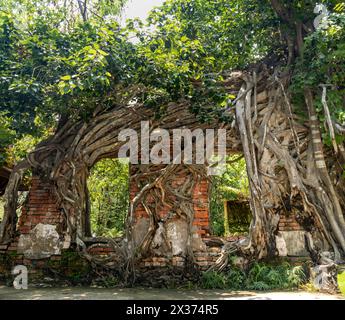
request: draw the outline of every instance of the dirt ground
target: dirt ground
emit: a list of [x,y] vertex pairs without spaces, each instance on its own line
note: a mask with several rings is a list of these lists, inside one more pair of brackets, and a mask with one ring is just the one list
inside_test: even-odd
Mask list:
[[27,290],[18,290],[8,287],[0,286],[0,300],[345,300],[345,297],[338,295],[331,295],[319,293],[298,291],[296,292],[262,292],[240,291],[208,290],[189,290],[136,288],[126,289],[116,289],[94,288],[85,287],[61,288],[30,288]]

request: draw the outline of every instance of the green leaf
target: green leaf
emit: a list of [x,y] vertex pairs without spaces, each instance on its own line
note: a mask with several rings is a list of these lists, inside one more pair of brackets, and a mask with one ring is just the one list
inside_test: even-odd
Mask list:
[[66,76],[62,76],[60,79],[64,81],[67,81],[71,79],[71,76],[69,75],[64,75]]

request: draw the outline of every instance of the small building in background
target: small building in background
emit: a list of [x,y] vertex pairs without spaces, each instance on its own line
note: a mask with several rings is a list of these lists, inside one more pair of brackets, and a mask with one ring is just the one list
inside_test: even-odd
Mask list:
[[223,204],[224,206],[224,227],[226,236],[231,235],[243,235],[248,233],[249,228],[252,218],[252,214],[250,208],[249,201],[248,199],[239,197],[239,199],[235,200],[224,200]]

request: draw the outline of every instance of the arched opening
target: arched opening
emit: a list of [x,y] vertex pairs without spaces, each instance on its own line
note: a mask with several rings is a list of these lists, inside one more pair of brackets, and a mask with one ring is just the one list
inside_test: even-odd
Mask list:
[[125,221],[128,213],[129,203],[129,162],[125,159],[102,159],[94,165],[90,171],[90,175],[87,182],[89,196],[90,226],[92,237],[107,237],[111,238],[123,236],[125,229]]
[[212,182],[210,190],[210,218],[212,233],[213,235],[223,237],[238,237],[248,235],[252,215],[249,204],[249,185],[245,160],[242,154],[235,153],[237,154],[228,155],[226,161],[226,167],[222,174],[218,175],[212,177]]

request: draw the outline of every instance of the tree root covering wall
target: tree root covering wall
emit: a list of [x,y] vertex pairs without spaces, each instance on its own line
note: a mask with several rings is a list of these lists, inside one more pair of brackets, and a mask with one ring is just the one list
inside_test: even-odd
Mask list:
[[[134,245],[140,249],[149,238],[148,234],[158,223],[160,232],[156,232],[152,242],[148,242],[148,249],[146,253],[138,263],[136,267],[140,275],[147,273],[147,269],[160,267],[162,275],[169,270],[165,268],[171,266],[177,269],[176,277],[182,281],[185,276],[185,267],[188,262],[186,258],[189,240],[192,244],[193,254],[195,258],[196,270],[206,270],[216,262],[220,255],[222,242],[218,240],[209,247],[205,236],[209,236],[208,180],[203,176],[199,179],[189,173],[190,166],[175,166],[174,171],[168,176],[169,182],[164,182],[171,187],[170,193],[166,191],[164,201],[160,201],[160,194],[156,187],[152,189],[135,209],[133,213],[134,217],[133,227]],[[123,239],[107,239],[93,238],[83,239],[86,247],[84,254],[90,259],[85,259],[83,253],[71,263],[64,258],[69,251],[64,238],[60,236],[64,227],[62,216],[49,184],[38,177],[33,177],[31,185],[31,189],[18,222],[18,236],[10,243],[2,245],[0,253],[4,256],[9,254],[11,263],[2,265],[3,271],[10,278],[11,268],[18,264],[23,264],[29,267],[32,282],[44,282],[44,277],[72,281],[76,265],[81,265],[83,270],[88,268],[89,260],[104,261],[111,257],[107,265],[113,267],[121,263],[122,257],[116,249],[121,246]],[[144,179],[139,173],[143,171],[152,175],[149,180],[154,181],[160,173],[167,166],[131,166],[131,180],[130,187],[131,203],[141,193],[140,185],[149,183],[146,174]],[[189,214],[194,217],[189,223],[183,215],[184,211],[190,210]],[[189,193],[185,190],[187,185],[194,180],[195,186]],[[190,170],[203,172],[204,167],[199,165]],[[185,198],[185,204],[181,204],[178,200],[179,196]],[[91,281],[84,274],[82,281]],[[78,255],[78,249],[74,252]]]
[[[62,249],[58,255],[51,255],[50,257],[37,259],[27,258],[22,254],[15,251],[5,253],[5,252],[0,253],[0,284],[6,284],[11,286],[14,278],[11,272],[16,265],[25,265],[28,269],[29,286],[42,285],[46,286],[61,285],[87,285],[94,284],[102,286],[123,286],[124,282],[124,274],[119,272],[118,268],[107,268],[103,266],[95,265],[82,254],[81,255],[74,246],[69,249]],[[206,246],[206,250],[194,252],[195,256],[195,264],[192,268],[188,263],[185,256],[181,255],[175,256],[153,256],[142,259],[135,267],[135,271],[136,277],[129,284],[134,285],[155,286],[159,287],[174,284],[184,285],[188,281],[198,282],[200,276],[200,272],[205,271],[214,264],[220,256],[221,252],[220,241],[215,245],[211,239],[205,239],[206,244],[210,241],[211,246]],[[93,239],[98,243],[87,242],[87,253],[95,259],[103,260],[117,254],[113,247],[105,241]],[[115,241],[121,241],[121,238]]]
[[[205,174],[205,167],[202,165],[176,165],[170,168],[166,166],[142,166],[132,166],[132,173],[130,186],[131,196],[131,203],[139,202],[134,211],[134,227],[133,231],[134,243],[137,248],[142,248],[151,255],[156,256],[186,256],[190,246],[193,251],[204,250],[206,247],[201,238],[208,235],[209,237],[209,182]],[[141,191],[143,186],[152,185],[145,195],[141,196]],[[161,176],[162,170],[169,170],[167,175]],[[155,184],[156,179],[162,179],[159,183]]]
[[[36,150],[13,170],[6,192],[5,216],[0,229],[1,245],[10,244],[17,237],[16,222],[17,191],[24,171],[30,168],[50,185],[58,209],[63,218],[49,228],[36,225],[35,237],[49,237],[52,242],[49,249],[66,248],[73,244],[81,254],[95,266],[114,268],[134,280],[136,267],[147,258],[160,257],[154,263],[158,264],[178,256],[183,256],[187,266],[197,264],[196,251],[208,251],[197,236],[208,234],[203,208],[195,204],[195,190],[206,182],[205,167],[194,165],[168,165],[147,170],[144,166],[138,166],[132,176],[137,185],[137,189],[133,189],[127,223],[126,235],[122,242],[108,241],[115,253],[104,258],[96,258],[88,252],[85,238],[87,226],[87,202],[86,181],[90,169],[98,160],[108,157],[117,157],[119,148],[124,144],[117,139],[121,129],[130,128],[140,132],[140,121],[149,120],[152,128],[228,128],[228,144],[230,151],[243,152],[246,161],[250,188],[250,204],[253,215],[249,238],[238,243],[228,243],[224,241],[219,258],[211,268],[221,270],[227,265],[229,254],[236,252],[244,256],[259,259],[284,253],[283,241],[292,238],[278,233],[279,222],[282,216],[292,216],[304,230],[300,240],[317,265],[334,260],[340,261],[344,258],[345,246],[345,225],[343,212],[345,205],[344,180],[341,175],[344,163],[344,153],[333,154],[331,150],[323,150],[319,123],[316,116],[312,92],[306,89],[305,96],[306,100],[305,107],[309,114],[309,119],[301,119],[295,114],[287,92],[289,77],[280,78],[264,69],[255,73],[234,73],[224,83],[226,90],[238,96],[233,103],[222,111],[233,116],[233,124],[201,124],[188,110],[188,100],[163,106],[164,112],[157,118],[154,110],[122,100],[110,111],[97,112],[89,122],[70,120],[49,139],[37,146]],[[331,253],[325,258],[324,251]]]

